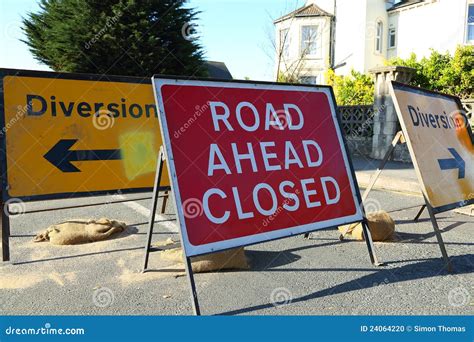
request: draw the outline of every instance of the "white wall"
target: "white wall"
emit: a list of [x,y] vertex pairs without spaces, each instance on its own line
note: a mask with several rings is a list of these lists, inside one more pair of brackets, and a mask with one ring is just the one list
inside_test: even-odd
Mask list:
[[[325,83],[324,75],[329,65],[330,43],[330,17],[310,17],[308,18],[298,18],[288,19],[275,25],[276,43],[280,48],[280,30],[288,28],[289,32],[288,36],[289,40],[289,49],[288,58],[284,57],[280,67],[280,71],[286,71],[285,66],[290,67],[296,65],[297,61],[302,56],[301,47],[301,27],[307,25],[318,25],[319,54],[315,56],[306,57],[304,61],[300,76],[314,76],[318,77],[318,83]],[[276,59],[275,75],[278,65],[278,53]]]
[[458,44],[464,44],[465,40],[465,35],[467,7],[467,0],[436,0],[436,1],[403,9],[389,13],[389,23],[397,28],[397,44],[396,48],[388,52],[388,58],[398,56],[406,59],[413,52],[419,57],[431,55],[430,48],[443,53],[447,51],[453,54]]
[[[364,65],[364,72],[367,72],[374,67],[383,66],[387,57],[388,35],[388,18],[386,8],[386,0],[367,0],[366,7],[367,5],[366,26],[365,54]],[[382,39],[382,49],[381,53],[376,51],[376,36],[377,22],[381,22],[383,26]]]
[[[336,69],[336,74],[343,75],[350,73],[351,69],[364,73],[376,66],[383,65],[386,57],[387,32],[387,25],[386,0],[336,0],[336,24],[335,47],[335,65],[345,62],[345,66]],[[376,26],[377,20],[381,20],[384,26],[383,43],[383,49],[381,54],[375,53],[375,42]],[[333,14],[334,0],[309,0],[308,3],[314,3],[321,8],[329,11]]]
[[365,64],[364,60],[365,56],[366,34],[367,29],[366,20],[366,4],[367,0],[337,0],[336,17],[335,54],[335,65],[346,62],[346,66],[336,69],[337,74],[348,74],[352,68],[358,71],[363,72],[365,68]]
[[[337,4],[336,11],[335,54],[334,59],[335,66],[345,61],[345,66],[336,69],[336,74],[345,75],[349,73],[351,69],[365,73],[375,67],[384,65],[387,59],[398,56],[404,58],[408,58],[413,51],[419,58],[430,55],[432,49],[442,52],[449,51],[452,55],[458,45],[465,44],[466,34],[467,9],[468,3],[474,4],[474,0],[427,0],[423,3],[405,7],[395,11],[387,12],[386,8],[391,6],[388,0],[307,0],[307,4],[313,3],[329,13],[334,13],[334,4]],[[322,38],[322,59],[308,60],[306,73],[310,75],[318,74],[322,76],[329,65],[330,45],[330,19],[325,17],[317,18],[303,18],[294,20],[290,31],[291,41],[291,56],[296,59],[299,54],[301,24],[318,24],[324,27]],[[376,25],[379,20],[383,23],[382,48],[382,53],[376,53],[375,48]],[[396,47],[388,49],[388,36],[390,27],[396,27]],[[276,25],[277,42],[279,37],[279,29],[290,24],[291,19]]]

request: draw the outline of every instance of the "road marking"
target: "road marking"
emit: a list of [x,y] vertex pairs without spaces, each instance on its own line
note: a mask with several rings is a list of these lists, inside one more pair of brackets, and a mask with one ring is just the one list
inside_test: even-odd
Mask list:
[[[155,214],[155,221],[159,224],[160,228],[164,228],[168,232],[175,233],[179,233],[178,227],[175,220],[171,221],[169,217],[159,214]],[[131,201],[129,202],[123,202],[122,204],[128,207],[136,212],[141,215],[149,219],[150,215],[150,209],[140,204],[135,201]],[[123,195],[119,195],[116,197],[122,200],[128,199]]]

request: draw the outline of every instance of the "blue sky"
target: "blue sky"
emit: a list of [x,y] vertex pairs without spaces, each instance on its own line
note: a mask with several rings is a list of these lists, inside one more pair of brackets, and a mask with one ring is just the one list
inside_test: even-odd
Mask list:
[[[202,12],[197,23],[200,37],[199,41],[204,48],[207,60],[224,61],[235,78],[242,78],[247,77],[257,80],[271,80],[273,76],[273,61],[270,57],[272,50],[270,39],[273,34],[272,20],[304,4],[304,0],[190,0],[188,5]],[[41,70],[49,70],[46,66],[40,64],[33,58],[26,45],[19,40],[23,37],[21,29],[21,18],[31,11],[38,11],[38,0],[0,0],[0,67],[9,68]]]

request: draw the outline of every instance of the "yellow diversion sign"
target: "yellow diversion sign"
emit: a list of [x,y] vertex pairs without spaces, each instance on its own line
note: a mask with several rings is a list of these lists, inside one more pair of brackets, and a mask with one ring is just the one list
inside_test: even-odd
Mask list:
[[[1,109],[2,129],[2,159],[4,199],[13,197],[26,199],[79,196],[117,191],[130,192],[152,190],[157,154],[162,143],[160,134],[158,118],[151,83],[148,79],[91,75],[64,74],[0,69],[2,81]],[[168,186],[168,178],[166,174],[164,186]]]
[[392,81],[391,93],[395,106],[422,189],[425,196],[435,211],[439,212],[474,203],[474,148],[472,134],[467,116],[463,114],[461,103],[458,98],[409,86]]

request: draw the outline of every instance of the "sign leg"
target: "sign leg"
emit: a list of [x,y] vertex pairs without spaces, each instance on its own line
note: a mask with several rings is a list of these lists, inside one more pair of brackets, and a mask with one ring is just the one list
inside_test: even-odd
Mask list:
[[444,242],[442,238],[441,232],[438,225],[435,215],[431,206],[427,201],[425,197],[426,204],[435,234],[442,254],[442,256],[445,262],[448,272],[452,272],[453,271],[451,262],[447,253]]
[[2,258],[3,262],[10,261],[10,249],[9,245],[10,231],[10,221],[8,215],[7,216],[6,212],[8,209],[6,204],[2,201],[0,206],[1,210],[1,217],[0,226],[2,233]]
[[159,192],[163,168],[163,151],[161,147],[158,156],[157,169],[155,177],[155,181],[152,199],[152,206],[151,206],[149,222],[148,226],[147,241],[145,247],[145,251],[143,268],[143,272],[145,272],[148,266],[148,263],[153,231],[155,220],[155,216],[158,202]]
[[403,134],[400,130],[395,136],[392,142],[390,147],[386,153],[383,159],[380,163],[376,171],[369,181],[369,184],[362,196],[362,201],[365,201],[367,198],[372,189],[381,173],[392,154],[397,144],[401,141],[402,141]]
[[166,207],[169,196],[169,191],[165,191],[165,195],[164,193],[161,209],[161,214],[164,214],[166,210]]
[[418,213],[416,215],[414,219],[414,220],[416,223],[423,212],[426,207],[426,206],[427,205],[423,204],[420,209]]
[[[403,134],[400,130],[395,136],[392,142],[390,147],[387,151],[383,159],[380,163],[376,171],[372,176],[367,187],[364,192],[362,196],[362,202],[364,202],[367,198],[374,186],[376,182],[393,152],[396,146],[399,142],[403,142]],[[344,232],[340,234],[339,239],[342,241],[344,238],[354,226],[349,226]]]
[[366,242],[369,253],[370,259],[373,265],[377,266],[381,266],[384,264],[380,262],[379,262],[377,257],[375,253],[375,250],[372,238],[366,219],[364,217],[364,221],[361,222],[364,238]]
[[186,256],[185,257],[185,265],[187,277],[190,285],[190,293],[193,307],[193,311],[194,315],[198,316],[202,315],[200,313],[200,309],[197,294],[194,278],[193,270],[192,269],[191,258]]

